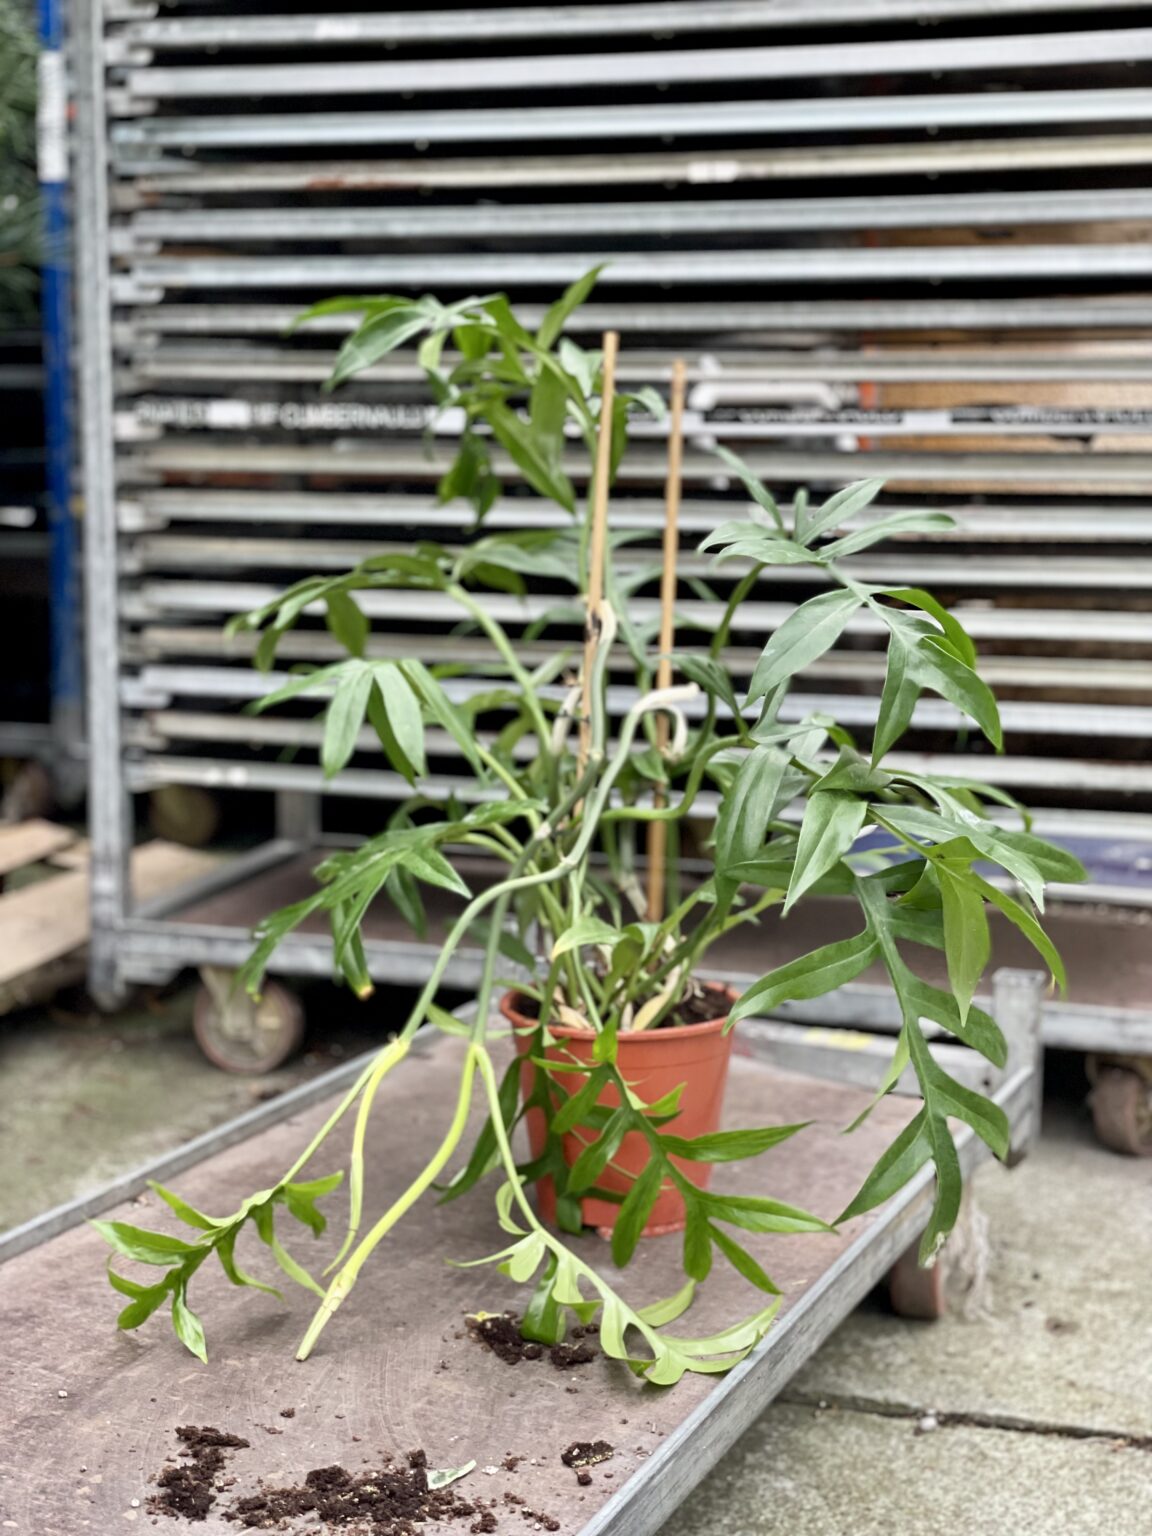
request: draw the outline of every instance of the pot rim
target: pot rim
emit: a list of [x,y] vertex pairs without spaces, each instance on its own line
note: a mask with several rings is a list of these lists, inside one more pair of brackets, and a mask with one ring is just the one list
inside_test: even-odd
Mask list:
[[[704,982],[707,991],[721,994],[730,1004],[727,1010],[713,1018],[695,1023],[650,1031],[623,1031],[617,1037],[619,1043],[657,1044],[662,1040],[670,1043],[721,1032],[727,1024],[730,1011],[739,994],[734,987],[720,982]],[[499,1005],[501,1013],[514,1025],[534,1027],[537,1021],[529,1015],[520,1012],[516,1005],[523,999],[523,994],[511,988],[502,997]],[[589,1028],[560,1024],[548,1024],[549,1032],[560,1039],[595,1040],[597,1032]]]

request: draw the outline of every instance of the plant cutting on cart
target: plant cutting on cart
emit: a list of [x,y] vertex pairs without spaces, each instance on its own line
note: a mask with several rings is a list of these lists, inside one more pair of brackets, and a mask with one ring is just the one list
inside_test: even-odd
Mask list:
[[[528,532],[483,532],[457,549],[430,542],[382,551],[343,576],[305,579],[238,623],[260,634],[256,664],[269,670],[282,635],[319,610],[348,658],[291,676],[257,707],[324,698],[323,770],[338,775],[366,725],[413,791],[378,834],[320,864],[314,893],[263,921],[243,980],[255,994],[282,938],[317,913],[330,922],[336,971],[362,997],[372,993],[361,928],[375,902],[389,899],[418,933],[424,931],[423,885],[455,894],[460,909],[410,1014],[280,1181],[217,1218],[157,1191],[197,1235],[185,1240],[113,1222],[98,1223],[116,1253],[165,1271],[151,1286],[110,1271],[128,1329],[169,1304],[178,1336],[204,1358],[204,1332],[186,1297],[191,1276],[215,1253],[233,1283],[269,1289],[237,1266],[235,1241],[249,1222],[286,1272],[321,1298],[298,1354],[305,1358],[378,1246],[422,1196],[451,1201],[490,1181],[505,1245],[483,1260],[531,1288],[520,1323],[526,1338],[554,1344],[573,1317],[598,1324],[602,1349],[654,1384],[729,1368],[764,1336],[780,1298],[741,1234],[829,1231],[825,1220],[775,1198],[712,1192],[713,1165],[765,1155],[804,1125],[719,1126],[732,1026],[794,1000],[817,998],[882,965],[903,1015],[882,1094],[911,1067],[922,1102],[836,1222],[879,1206],[931,1162],[937,1190],[920,1254],[931,1261],[958,1218],[962,1175],[949,1120],[963,1121],[1001,1158],[1009,1149],[1002,1109],[951,1076],[928,1049],[926,1019],[1001,1067],[1007,1051],[999,1025],[973,1001],[990,957],[989,910],[1018,927],[1062,986],[1063,966],[1041,924],[1045,883],[1083,878],[1076,861],[1020,826],[1010,831],[989,815],[988,801],[1019,811],[1001,792],[961,777],[920,774],[888,761],[925,690],[948,700],[1000,750],[999,713],[962,624],[926,591],[858,582],[841,562],[891,535],[948,527],[943,512],[869,512],[881,483],[853,483],[816,508],[801,491],[786,510],[735,455],[719,448],[717,470],[735,477],[748,495],[700,546],[740,570],[706,646],[672,651],[683,369],[674,373],[660,627],[655,634],[630,615],[632,593],[660,573],[630,557],[633,535],[610,530],[607,503],[636,413],[665,414],[660,396],[615,391],[616,336],[591,352],[563,333],[597,277],[588,273],[529,331],[501,294],[446,303],[397,297],[333,299],[301,318],[350,310],[363,317],[336,357],[332,386],[413,343],[438,407],[464,422],[440,497],[466,497],[483,523],[507,467],[570,521]],[[378,1090],[425,1027],[461,1038],[458,1087],[427,1165],[374,1223],[366,1222],[365,1142]],[[792,682],[863,615],[882,627],[888,668],[868,750],[825,714],[788,718]],[[485,655],[468,680],[412,657],[377,659],[357,594],[402,590],[449,598]],[[701,979],[709,952],[726,935],[786,922],[797,902],[820,895],[855,903],[857,932],[772,968],[741,993]],[[316,1233],[326,1225],[317,1203],[343,1176],[303,1177],[345,1117],[352,1122],[347,1233],[321,1284],[280,1243],[277,1207]],[[589,1224],[609,1233],[611,1265],[626,1266],[645,1232],[681,1231],[684,1286],[675,1297],[637,1308],[568,1240]],[[768,569],[807,566],[821,589],[768,636],[745,689],[725,664],[730,633]],[[706,1338],[683,1337],[675,1325],[716,1261],[733,1266],[762,1297],[750,1316]],[[482,975],[468,1020],[437,1003],[449,963],[463,945],[483,947]],[[446,800],[422,791],[431,746],[447,738],[468,768],[475,792]],[[680,871],[678,835],[710,794],[717,804],[706,877]],[[486,592],[523,594],[528,580],[561,592],[529,629],[498,621]],[[922,947],[944,951],[948,989],[924,980],[915,960]],[[580,510],[568,454],[586,453],[587,505]],[[556,641],[532,667],[521,650],[542,635]],[[464,881],[479,852],[489,861],[482,884]],[[464,1138],[477,1101],[485,1119],[468,1150]],[[518,969],[512,988],[497,998],[506,961]],[[526,1120],[527,1156],[513,1145]]]

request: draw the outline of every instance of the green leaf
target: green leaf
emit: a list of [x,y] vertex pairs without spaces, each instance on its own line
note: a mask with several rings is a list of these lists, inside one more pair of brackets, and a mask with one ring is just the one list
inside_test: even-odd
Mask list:
[[724,1221],[750,1231],[763,1233],[824,1232],[830,1230],[827,1223],[800,1208],[762,1197],[719,1195],[707,1192],[699,1192],[697,1197],[709,1221]]
[[423,663],[417,660],[407,659],[399,664],[405,676],[437,724],[448,732],[481,782],[485,780],[486,772],[476,747],[474,732],[465,718],[451,701],[436,678]]
[[959,659],[971,669],[977,666],[977,654],[975,646],[960,622],[929,593],[919,588],[887,588],[885,595],[920,609],[937,622]]
[[725,705],[735,721],[741,721],[742,713],[733,685],[726,668],[713,658],[689,653],[676,653],[672,658],[673,670],[678,672]]
[[620,930],[592,916],[586,916],[578,919],[567,929],[557,937],[552,949],[551,958],[555,959],[573,950],[589,945],[615,945],[622,937]]
[[475,1469],[477,1464],[475,1460],[470,1460],[460,1467],[448,1469],[430,1469],[426,1471],[426,1483],[429,1490],[438,1490],[446,1487],[462,1478]]
[[424,775],[427,770],[424,747],[424,727],[419,699],[401,668],[395,662],[382,661],[374,664],[373,671],[376,686],[397,745],[405,761],[411,765],[418,777]]
[[666,1153],[693,1161],[711,1164],[741,1160],[757,1156],[801,1131],[811,1122],[798,1123],[710,1133],[689,1139],[661,1133],[660,1142]]
[[252,1214],[259,1237],[269,1248],[280,1267],[295,1282],[323,1299],[324,1291],[303,1266],[298,1263],[282,1245],[275,1232],[273,1207],[270,1203],[255,1208]]
[[900,630],[891,628],[888,646],[886,673],[874,731],[871,759],[874,766],[882,760],[909,727],[922,690],[915,671],[913,648]]
[[988,1013],[971,1004],[962,1015],[957,999],[950,993],[932,986],[910,973],[903,983],[903,995],[907,1002],[910,1017],[925,1018],[941,1025],[966,1044],[977,1050],[997,1067],[1003,1067],[1007,1059],[1007,1044],[998,1024]]
[[159,1233],[148,1231],[120,1221],[94,1220],[90,1223],[109,1245],[126,1257],[145,1264],[167,1267],[187,1255],[203,1253],[203,1246]]
[[228,1221],[215,1219],[192,1207],[174,1192],[155,1181],[149,1180],[148,1185],[185,1223],[200,1230],[211,1231],[228,1225]]
[[635,1180],[617,1214],[613,1228],[611,1244],[613,1261],[619,1267],[624,1267],[631,1258],[661,1190],[663,1174],[662,1164],[653,1158]]
[[837,1219],[837,1225],[877,1207],[885,1202],[907,1184],[933,1155],[927,1129],[928,1111],[922,1109],[881,1155],[865,1179],[858,1193]]
[[825,653],[835,642],[861,603],[861,598],[851,591],[835,589],[816,596],[798,606],[778,628],[768,642],[755,668],[748,694],[749,704],[764,696]]
[[794,795],[799,783],[785,755],[772,746],[757,745],[744,759],[722,799],[716,827],[715,861],[717,892],[722,910],[730,902],[739,885],[728,874],[731,867],[748,863],[761,849],[768,824]]
[[188,1349],[204,1363],[207,1364],[207,1352],[203,1327],[199,1319],[187,1305],[184,1285],[180,1285],[172,1293],[172,1319],[175,1332]]
[[683,1270],[692,1281],[701,1282],[707,1279],[712,1265],[712,1245],[711,1230],[702,1201],[685,1193],[686,1215],[683,1243]]
[[345,591],[337,590],[329,593],[326,599],[326,623],[329,630],[353,657],[363,657],[369,631],[368,621],[354,599]]
[[252,1288],[271,1295],[282,1301],[282,1293],[276,1288],[256,1279],[240,1268],[235,1259],[234,1250],[240,1227],[236,1226],[223,1234],[215,1247],[215,1252],[228,1279],[235,1286]]
[[974,994],[990,958],[991,946],[987,917],[977,878],[965,867],[945,858],[935,864],[942,902],[945,955],[949,982],[959,1010],[961,1025],[965,1019]]
[[575,492],[569,479],[562,471],[553,468],[550,455],[530,427],[507,405],[495,401],[488,403],[485,413],[494,434],[517,466],[530,486],[541,495],[553,501],[570,512],[575,512]]
[[337,1172],[330,1175],[307,1181],[301,1181],[285,1184],[281,1192],[284,1202],[291,1214],[317,1236],[321,1235],[326,1228],[327,1222],[325,1215],[316,1208],[316,1201],[338,1188],[343,1181],[343,1172]]
[[719,1227],[711,1226],[710,1231],[712,1241],[737,1272],[767,1294],[780,1295],[779,1289],[751,1254]]
[[555,1345],[563,1340],[566,1330],[566,1321],[562,1308],[554,1290],[554,1282],[559,1262],[553,1254],[548,1260],[521,1319],[520,1332],[524,1338],[549,1346]]
[[357,295],[336,297],[316,303],[296,315],[286,328],[285,335],[291,335],[302,326],[317,318],[346,313],[385,313],[393,309],[410,306],[409,300],[396,296],[365,297]]
[[976,722],[987,738],[999,752],[1004,747],[998,708],[993,693],[979,676],[940,641],[929,636],[922,639],[913,652],[912,669],[918,681],[931,688]]
[[1015,925],[1042,957],[1062,992],[1067,992],[1067,977],[1061,955],[1038,921],[1023,905],[978,876],[973,876],[980,894]]
[[637,1317],[654,1328],[660,1328],[675,1320],[687,1310],[694,1299],[696,1288],[696,1280],[689,1279],[681,1289],[673,1296],[637,1309]]
[[[479,1133],[466,1166],[451,1181],[441,1193],[439,1204],[450,1202],[466,1192],[497,1165],[499,1156],[496,1134],[490,1114]],[[520,1060],[514,1056],[506,1067],[498,1089],[498,1102],[505,1131],[510,1131],[515,1122],[519,1098],[520,1082]]]
[[840,525],[872,503],[884,487],[884,481],[879,479],[869,479],[850,484],[834,494],[819,510],[812,513],[807,522],[804,541],[809,544],[822,534]]
[[562,1136],[584,1122],[590,1109],[598,1102],[600,1095],[610,1078],[610,1069],[601,1066],[592,1072],[583,1086],[566,1100],[556,1112],[552,1120],[551,1129],[554,1136]]
[[944,531],[955,527],[954,521],[947,513],[904,511],[880,518],[824,547],[821,553],[825,560],[836,560],[858,553],[891,536],[903,533]]
[[169,1294],[179,1271],[174,1269],[165,1279],[150,1286],[142,1286],[116,1273],[109,1264],[107,1277],[114,1289],[131,1298],[130,1304],[121,1311],[117,1319],[117,1327],[125,1331],[133,1330],[141,1325],[162,1305]]
[[746,463],[736,454],[722,445],[718,445],[713,450],[716,456],[734,471],[755,502],[768,513],[780,531],[784,533],[784,523],[777,503]]
[[872,964],[878,952],[877,940],[866,930],[852,938],[826,945],[778,968],[747,989],[730,1011],[730,1024],[747,1017],[770,1013],[784,1003],[820,997],[853,980]]
[[622,1107],[613,1113],[607,1124],[596,1139],[585,1146],[569,1173],[568,1186],[570,1192],[578,1193],[592,1186],[607,1164],[617,1151],[630,1125],[631,1111],[626,1107]]
[[1019,852],[1027,857],[1045,881],[1074,884],[1086,881],[1089,877],[1087,871],[1079,859],[1066,850],[1030,833],[1001,831],[998,838],[999,843]]
[[373,686],[373,673],[367,666],[361,666],[353,671],[347,671],[340,677],[327,712],[321,754],[321,762],[325,778],[331,778],[345,766],[353,754],[359,732],[363,724]]
[[372,313],[341,346],[325,388],[331,390],[357,373],[369,367],[429,327],[429,317],[425,309],[410,303],[398,303],[386,310]]
[[733,559],[747,559],[764,566],[813,564],[819,562],[810,550],[759,522],[742,520],[723,523],[698,546],[701,554],[716,547],[721,551],[716,557],[717,565]]
[[825,791],[812,794],[804,812],[792,876],[783,910],[785,915],[804,892],[835,866],[848,851],[867,818],[868,807],[865,801],[843,791]]
[[587,299],[607,264],[596,265],[570,285],[558,299],[546,311],[536,336],[536,344],[542,348],[551,348],[561,333],[567,320]]

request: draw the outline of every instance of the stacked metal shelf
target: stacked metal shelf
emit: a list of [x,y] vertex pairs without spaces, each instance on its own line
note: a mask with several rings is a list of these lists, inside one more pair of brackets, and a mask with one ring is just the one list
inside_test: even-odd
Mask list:
[[[924,702],[902,755],[928,765],[959,750],[977,775],[1022,793],[1056,832],[1143,845],[1152,783],[1152,245],[1152,33],[1146,5],[1075,0],[726,0],[331,12],[277,5],[94,0],[78,9],[74,50],[82,87],[81,194],[94,842],[93,981],[101,997],[190,964],[238,964],[261,905],[297,890],[325,821],[322,794],[391,802],[406,792],[365,740],[350,772],[324,785],[311,720],[245,717],[240,707],[265,687],[223,622],[305,572],[344,568],[378,545],[468,537],[469,509],[434,502],[446,450],[425,451],[426,399],[413,363],[401,356],[331,398],[317,390],[345,323],[337,316],[288,340],[284,327],[302,305],[336,292],[509,290],[531,313],[597,260],[609,263],[580,331],[621,328],[627,377],[661,385],[676,354],[691,362],[681,637],[690,646],[716,617],[692,578],[724,583],[690,552],[699,535],[740,502],[705,449],[729,442],[787,499],[802,484],[819,494],[863,474],[887,477],[886,504],[947,507],[956,532],[894,541],[855,562],[859,573],[927,585],[962,612],[1002,700],[1009,755],[988,756],[944,704]],[[134,912],[125,879],[131,795],[170,784],[271,792],[279,798],[279,834],[195,895]],[[866,739],[882,675],[875,632],[863,620],[803,678],[796,710],[825,706]],[[476,662],[449,611],[393,594],[368,605],[379,655],[417,644],[425,659]],[[663,446],[655,435],[631,458],[612,512],[617,524],[659,529]],[[742,617],[735,655],[748,661],[814,581],[801,571],[776,573]],[[432,954],[382,921],[368,961],[382,978],[416,979]],[[323,973],[329,961],[319,934],[286,943],[276,962],[287,972]],[[1102,862],[1097,892],[1141,902],[1128,853]],[[549,512],[511,493],[490,514],[491,527],[539,523]],[[284,664],[331,657],[319,621],[282,648]],[[491,599],[511,622],[527,626],[555,595]],[[461,781],[446,741],[434,763],[442,792]],[[655,612],[654,585],[636,599],[640,618]]]

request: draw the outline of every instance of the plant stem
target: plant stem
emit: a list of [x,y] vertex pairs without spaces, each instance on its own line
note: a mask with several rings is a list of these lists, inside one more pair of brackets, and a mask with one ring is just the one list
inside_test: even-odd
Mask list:
[[477,1048],[469,1043],[462,1072],[455,1113],[445,1137],[421,1173],[384,1214],[360,1243],[332,1281],[298,1349],[297,1359],[304,1360],[308,1357],[324,1327],[351,1290],[364,1263],[385,1236],[436,1179],[455,1151],[466,1128],[470,1106],[473,1079],[477,1062]]

